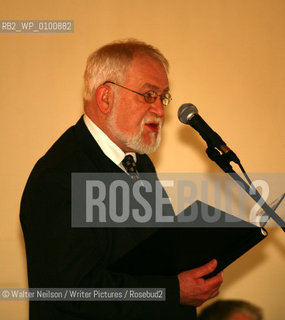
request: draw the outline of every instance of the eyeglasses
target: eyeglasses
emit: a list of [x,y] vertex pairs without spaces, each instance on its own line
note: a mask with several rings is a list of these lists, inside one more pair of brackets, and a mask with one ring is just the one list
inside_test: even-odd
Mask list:
[[160,97],[161,103],[162,101],[163,106],[167,106],[170,102],[172,99],[170,92],[159,95],[155,92],[156,91],[151,90],[144,93],[143,94],[133,90],[125,87],[114,82],[110,81],[107,81],[103,83],[104,85],[108,83],[110,83],[125,89],[137,94],[143,96],[145,101],[146,102],[150,104],[155,102],[158,97]]

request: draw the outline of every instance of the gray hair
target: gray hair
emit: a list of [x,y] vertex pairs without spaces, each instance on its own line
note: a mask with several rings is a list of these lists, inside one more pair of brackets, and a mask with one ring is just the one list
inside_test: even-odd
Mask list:
[[88,57],[84,77],[84,102],[87,102],[91,100],[98,87],[106,81],[122,82],[135,55],[142,54],[146,55],[161,63],[168,73],[169,65],[167,60],[159,50],[152,46],[136,39],[130,39],[123,41],[119,41],[108,44],[100,48],[94,52]]

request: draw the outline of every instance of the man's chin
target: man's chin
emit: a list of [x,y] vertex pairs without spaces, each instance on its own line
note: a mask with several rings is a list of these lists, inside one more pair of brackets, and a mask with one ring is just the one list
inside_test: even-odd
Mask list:
[[132,151],[140,154],[151,153],[155,152],[156,150],[159,146],[161,139],[161,131],[155,132],[144,132],[142,127],[140,132],[132,136],[129,134],[127,134],[118,130],[116,126],[111,122],[110,123],[110,127],[117,138],[121,145],[126,147],[125,151],[126,150]]
[[137,150],[133,150],[137,153],[142,154],[148,154],[153,153],[157,150],[158,146],[145,145],[140,148],[137,148]]
[[140,154],[147,154],[155,152],[157,149],[159,147],[161,138],[160,139],[160,134],[153,137],[152,137],[151,141],[145,142],[141,140],[143,139],[139,139],[136,141],[129,141],[128,146],[130,149],[131,147],[133,151]]

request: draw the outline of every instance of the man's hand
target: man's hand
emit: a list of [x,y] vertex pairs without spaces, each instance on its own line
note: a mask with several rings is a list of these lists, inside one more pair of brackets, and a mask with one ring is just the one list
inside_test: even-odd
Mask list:
[[213,260],[208,263],[200,267],[180,273],[178,276],[180,288],[180,303],[185,305],[189,305],[197,307],[204,303],[205,301],[218,295],[219,293],[219,288],[223,281],[221,272],[217,275],[206,280],[202,278],[204,276],[214,271],[217,265],[217,260]]

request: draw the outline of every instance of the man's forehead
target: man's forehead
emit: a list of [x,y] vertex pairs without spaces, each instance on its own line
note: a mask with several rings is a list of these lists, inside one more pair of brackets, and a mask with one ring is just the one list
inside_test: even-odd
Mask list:
[[137,80],[138,84],[141,89],[147,89],[156,91],[160,90],[165,91],[169,90],[168,85],[168,79],[166,71],[163,65],[160,61],[149,56],[143,55],[135,56],[128,70],[127,75],[128,80],[132,81],[133,80]]

